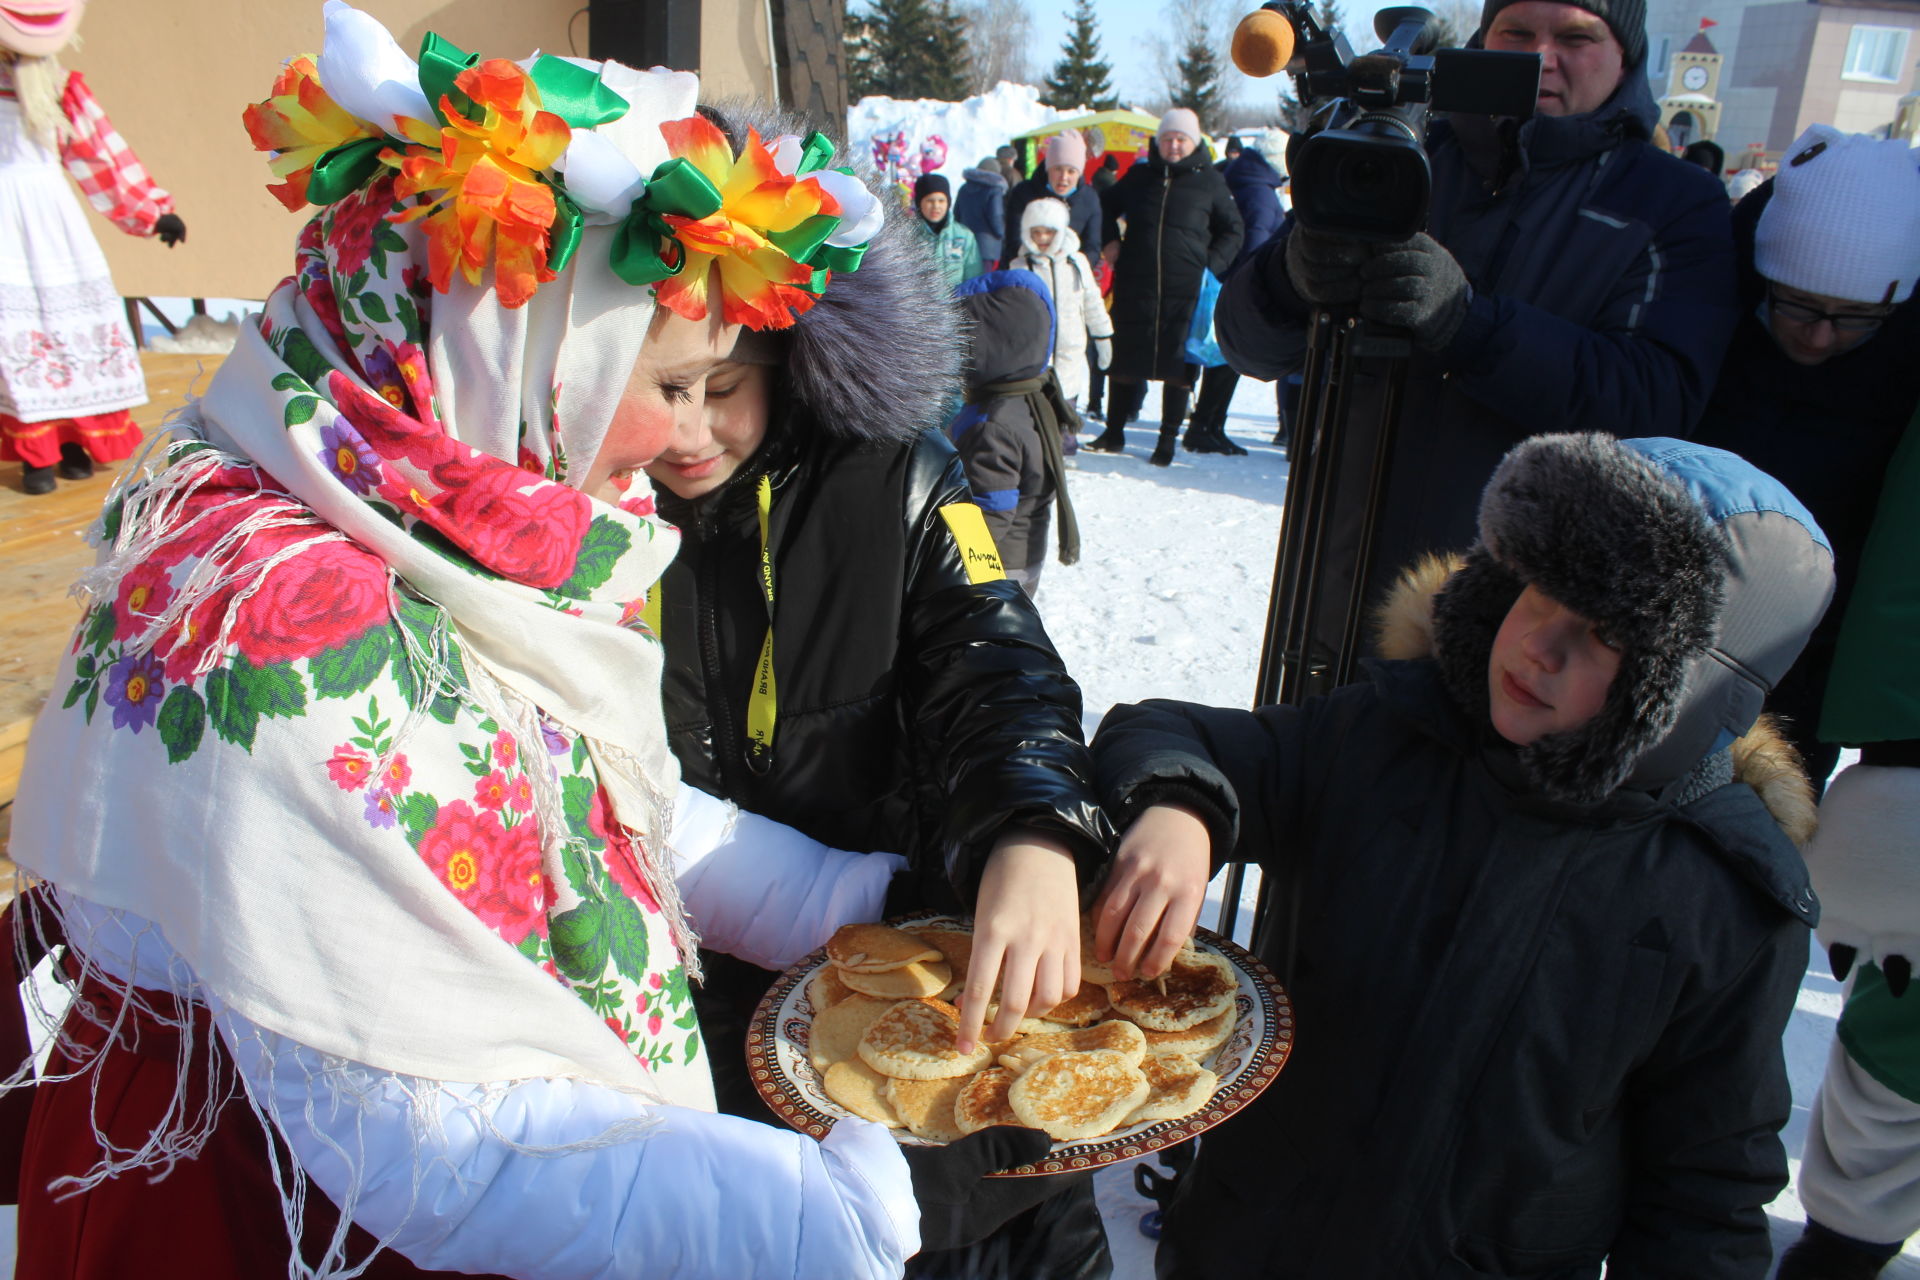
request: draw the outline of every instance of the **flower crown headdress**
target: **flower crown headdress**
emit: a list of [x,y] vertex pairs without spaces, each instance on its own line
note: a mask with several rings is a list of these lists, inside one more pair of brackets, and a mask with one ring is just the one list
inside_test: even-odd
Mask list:
[[883,208],[850,169],[830,167],[834,146],[823,133],[764,141],[752,130],[737,156],[718,126],[699,115],[659,125],[671,157],[646,174],[596,128],[625,116],[631,105],[592,65],[543,54],[527,65],[467,53],[435,33],[427,33],[416,65],[377,21],[337,0],[326,4],[327,55],[295,57],[283,67],[268,99],[246,108],[243,119],[256,149],[272,153],[273,193],[289,210],[333,203],[393,170],[395,194],[411,204],[388,215],[394,222],[423,222],[431,284],[446,293],[455,271],[475,285],[491,259],[501,306],[518,308],[572,260],[587,225],[617,224],[608,263],[620,280],[654,288],[658,302],[688,319],[706,319],[710,276],[718,280],[723,320],[761,330],[785,328],[810,307],[835,271],[853,272],[884,218]]

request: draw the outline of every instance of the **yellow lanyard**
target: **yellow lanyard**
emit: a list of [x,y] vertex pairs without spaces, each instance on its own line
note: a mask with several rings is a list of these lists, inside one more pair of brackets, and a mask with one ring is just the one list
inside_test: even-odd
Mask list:
[[[777,703],[773,662],[773,574],[769,538],[772,486],[770,476],[762,475],[755,490],[760,540],[759,577],[768,612],[768,627],[749,699],[747,718],[748,757],[750,765],[762,772],[770,765],[772,744],[777,716]],[[663,615],[664,579],[660,579],[649,593],[641,613],[641,621],[655,637],[664,640]]]
[[763,769],[770,765],[771,751],[777,717],[777,702],[773,656],[773,621],[774,599],[773,570],[770,552],[769,533],[772,487],[770,476],[762,474],[757,485],[756,500],[760,538],[760,583],[767,607],[769,623],[748,704],[747,729],[749,760]]

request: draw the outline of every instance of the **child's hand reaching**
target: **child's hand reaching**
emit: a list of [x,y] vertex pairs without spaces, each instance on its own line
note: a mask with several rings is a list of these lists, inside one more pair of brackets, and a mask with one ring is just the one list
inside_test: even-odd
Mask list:
[[1210,868],[1211,838],[1206,824],[1188,808],[1157,803],[1143,811],[1122,836],[1107,883],[1094,906],[1096,957],[1111,966],[1117,979],[1129,980],[1137,974],[1150,977],[1165,973],[1182,944],[1191,936],[1203,904]]
[[1002,988],[997,1016],[986,1034],[989,1042],[1010,1039],[1023,1016],[1044,1014],[1076,993],[1080,986],[1079,891],[1072,851],[1058,841],[1027,829],[1009,829],[1001,834],[988,861],[976,903],[972,952],[961,1006],[957,1048],[969,1053],[979,1037],[986,1009],[998,986]]

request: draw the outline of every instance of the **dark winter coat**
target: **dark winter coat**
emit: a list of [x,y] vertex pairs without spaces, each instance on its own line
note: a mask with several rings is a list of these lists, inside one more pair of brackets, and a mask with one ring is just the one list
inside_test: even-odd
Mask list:
[[[1788,1168],[1777,1134],[1792,1108],[1781,1048],[1817,911],[1801,860],[1752,786],[1736,781],[1674,805],[1626,789],[1589,808],[1550,801],[1529,786],[1513,751],[1459,710],[1433,661],[1369,662],[1367,679],[1303,706],[1246,712],[1158,701],[1110,711],[1094,744],[1104,792],[1119,821],[1156,799],[1184,799],[1214,816],[1216,850],[1301,880],[1302,932],[1291,990],[1297,1038],[1285,1069],[1255,1104],[1207,1136],[1167,1218],[1158,1274],[1183,1280],[1403,1280],[1413,1277],[1597,1280],[1605,1257],[1613,1280],[1761,1280],[1771,1260],[1765,1206],[1784,1185]],[[1776,738],[1748,756],[1741,777],[1793,772]],[[1783,803],[1805,834],[1812,809],[1803,787]],[[1276,968],[1286,960],[1270,939],[1260,947]]]
[[973,232],[981,262],[989,268],[1000,261],[1005,233],[1004,211],[1008,188],[1006,180],[997,170],[970,168],[963,171],[963,182],[953,201],[952,218]]
[[1834,603],[1800,659],[1775,690],[1768,707],[1787,717],[1790,735],[1806,755],[1817,752],[1815,731],[1838,635],[1874,514],[1882,480],[1920,397],[1920,294],[1897,307],[1881,329],[1856,347],[1813,367],[1796,364],[1783,353],[1756,312],[1765,297],[1765,283],[1753,268],[1754,231],[1774,188],[1770,180],[1743,199],[1733,215],[1741,265],[1742,315],[1708,406],[1693,438],[1737,453],[1786,484],[1809,508],[1833,543],[1838,584]]
[[1006,239],[1001,251],[999,264],[1004,270],[1019,252],[1021,218],[1027,205],[1034,200],[1047,197],[1063,200],[1069,207],[1069,226],[1080,239],[1081,248],[1087,255],[1090,263],[1098,260],[1102,242],[1102,201],[1095,189],[1082,182],[1066,197],[1061,197],[1051,190],[1044,170],[1021,182],[1008,191],[1005,209]]
[[1280,231],[1285,216],[1276,189],[1286,180],[1261,152],[1247,148],[1232,160],[1225,163],[1221,171],[1242,219],[1243,237],[1241,248],[1234,265],[1247,259]]
[[1115,266],[1112,314],[1115,329],[1113,369],[1119,376],[1186,382],[1184,347],[1206,269],[1223,278],[1239,253],[1243,231],[1241,217],[1222,177],[1198,148],[1179,162],[1167,163],[1154,150],[1146,161],[1136,163],[1102,198],[1104,221],[1100,244],[1121,239],[1122,248]]
[[[1607,105],[1582,116],[1531,118],[1509,137],[1484,116],[1437,122],[1429,133],[1434,186],[1429,232],[1455,256],[1475,290],[1467,317],[1446,352],[1415,358],[1409,373],[1373,561],[1372,592],[1423,551],[1461,549],[1473,541],[1475,507],[1483,483],[1507,448],[1534,432],[1575,431],[1686,437],[1703,410],[1736,319],[1733,248],[1725,190],[1707,173],[1648,143],[1657,112],[1644,77],[1630,73]],[[1225,283],[1216,311],[1216,332],[1228,361],[1243,374],[1273,380],[1298,370],[1304,353],[1308,312],[1285,279],[1283,234],[1247,260]],[[1378,400],[1355,394],[1345,457],[1371,458]],[[1344,469],[1339,504],[1356,523],[1365,508],[1366,466]],[[1350,575],[1335,570],[1343,607]],[[1349,545],[1355,535],[1336,530],[1335,542]]]
[[1051,508],[1063,490],[1058,419],[1042,421],[1031,398],[1045,390],[1021,385],[1044,378],[1052,354],[1054,317],[1045,282],[1031,271],[1019,270],[989,273],[961,286],[960,303],[971,321],[966,375],[968,401],[948,428],[964,465],[966,475],[1006,569],[1017,570],[1043,565],[1047,561]]

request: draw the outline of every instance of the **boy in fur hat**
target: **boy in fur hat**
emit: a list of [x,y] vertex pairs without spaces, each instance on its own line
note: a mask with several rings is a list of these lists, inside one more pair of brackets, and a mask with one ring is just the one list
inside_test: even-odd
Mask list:
[[[1831,557],[1817,525],[1783,487],[1731,454],[1687,443],[1588,435],[1537,436],[1506,456],[1481,499],[1478,544],[1460,564],[1428,563],[1402,580],[1381,648],[1402,660],[1370,662],[1366,680],[1305,704],[1237,712],[1161,701],[1112,710],[1094,746],[1104,798],[1126,832],[1100,909],[1099,944],[1119,974],[1154,970],[1191,920],[1199,879],[1225,859],[1255,861],[1287,878],[1291,906],[1258,921],[1256,947],[1289,978],[1300,1035],[1284,1072],[1243,1116],[1208,1136],[1167,1210],[1158,1275],[1182,1278],[1599,1277],[1764,1277],[1771,1257],[1765,1208],[1787,1180],[1779,1131],[1791,1107],[1780,1042],[1804,968],[1817,905],[1795,844],[1809,833],[1810,793],[1792,755],[1757,717],[1767,687],[1790,663],[1831,596]],[[1132,872],[1132,858],[1179,846],[1193,865],[1186,884]],[[1130,937],[1119,921],[1158,897],[1168,901],[1166,924]]]
[[914,203],[920,219],[920,228],[931,242],[931,251],[947,286],[951,288],[981,273],[983,266],[977,242],[973,232],[952,217],[951,187],[948,179],[937,173],[928,173],[915,180],[913,191]]

